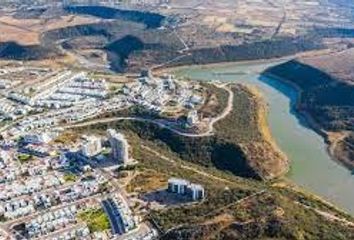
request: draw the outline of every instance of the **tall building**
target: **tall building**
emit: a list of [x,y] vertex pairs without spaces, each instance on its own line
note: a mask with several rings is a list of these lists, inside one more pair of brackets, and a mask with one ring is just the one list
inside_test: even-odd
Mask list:
[[204,187],[198,184],[190,184],[188,189],[189,193],[189,194],[194,201],[196,201],[204,199]]
[[193,110],[189,112],[187,118],[187,122],[188,126],[192,126],[191,127],[195,125],[199,122],[199,119],[198,114],[196,110]]
[[187,188],[190,183],[187,180],[175,178],[170,178],[168,181],[168,191],[172,193],[185,194],[187,192]]
[[203,186],[198,184],[191,183],[188,181],[184,179],[174,178],[170,178],[168,181],[168,187],[167,191],[171,193],[179,194],[180,195],[184,195],[195,201],[203,200],[205,196],[205,191]]
[[123,134],[119,133],[112,129],[108,129],[107,131],[111,148],[111,152],[112,158],[113,160],[118,162],[118,164],[127,164],[130,162],[129,153],[129,145],[126,139]]
[[101,139],[97,137],[93,136],[88,136],[90,137],[85,137],[85,139],[81,147],[81,152],[84,156],[88,157],[92,157],[98,154],[102,151],[102,148]]

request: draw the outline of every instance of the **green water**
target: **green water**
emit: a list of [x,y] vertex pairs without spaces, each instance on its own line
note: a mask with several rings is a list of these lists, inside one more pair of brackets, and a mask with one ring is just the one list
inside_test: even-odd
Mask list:
[[195,66],[182,68],[175,72],[179,76],[184,76],[192,79],[205,80],[214,80],[234,82],[258,86],[269,106],[268,122],[273,136],[278,145],[291,161],[291,169],[289,173],[289,178],[299,185],[331,202],[350,213],[354,215],[354,175],[348,170],[330,158],[326,150],[326,146],[322,138],[312,130],[308,128],[300,116],[296,115],[293,111],[293,106],[297,97],[297,92],[293,88],[273,79],[261,76],[259,72],[272,65],[278,64],[281,62],[274,62],[270,63],[255,63],[229,64],[213,66]]

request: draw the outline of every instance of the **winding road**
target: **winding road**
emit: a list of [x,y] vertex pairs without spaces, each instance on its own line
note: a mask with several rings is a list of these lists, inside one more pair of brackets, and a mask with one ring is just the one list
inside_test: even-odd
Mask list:
[[184,132],[173,127],[163,120],[159,119],[153,120],[155,119],[151,119],[140,117],[115,117],[99,119],[96,119],[75,124],[63,126],[64,129],[69,129],[89,126],[102,123],[109,123],[119,121],[129,120],[133,121],[144,122],[155,124],[162,128],[167,129],[179,135],[187,137],[192,137],[194,138],[212,136],[214,133],[214,125],[219,121],[225,118],[232,111],[233,107],[234,94],[231,89],[225,85],[217,85],[217,87],[221,88],[227,91],[229,95],[227,105],[223,112],[218,116],[210,120],[208,124],[208,128],[205,132],[201,133],[190,133]]

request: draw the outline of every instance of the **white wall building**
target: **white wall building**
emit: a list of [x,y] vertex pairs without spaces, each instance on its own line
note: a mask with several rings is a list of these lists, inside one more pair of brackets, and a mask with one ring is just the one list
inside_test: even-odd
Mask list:
[[193,110],[189,112],[187,118],[187,122],[189,126],[193,126],[198,123],[199,123],[199,119],[198,114],[196,110]]
[[168,192],[174,193],[182,195],[185,195],[189,197],[194,201],[196,201],[203,200],[205,196],[205,191],[203,186],[198,184],[191,183],[188,181],[184,179],[174,178],[170,178],[168,181]]
[[118,162],[118,164],[129,164],[131,160],[129,157],[129,145],[126,139],[123,134],[119,133],[112,129],[108,129],[107,131],[111,148],[111,152],[112,158],[113,160]]
[[168,191],[173,193],[184,194],[187,192],[187,188],[190,183],[189,182],[189,181],[182,179],[174,178],[170,178],[168,181]]
[[190,184],[188,190],[190,191],[190,195],[193,200],[195,201],[204,199],[204,195],[205,195],[204,191],[204,187],[198,184]]
[[88,157],[92,157],[98,154],[102,151],[102,148],[101,139],[97,137],[93,136],[87,136],[84,141],[81,147],[81,152],[84,156]]
[[52,138],[49,133],[45,132],[41,133],[37,133],[29,134],[23,136],[23,139],[26,143],[37,144],[49,143],[52,139]]

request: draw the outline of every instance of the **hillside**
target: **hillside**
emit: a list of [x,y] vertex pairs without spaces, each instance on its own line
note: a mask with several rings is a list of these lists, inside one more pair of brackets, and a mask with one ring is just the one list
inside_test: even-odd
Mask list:
[[354,66],[352,61],[347,61],[349,56],[353,56],[353,50],[348,50],[350,51],[314,57],[309,57],[291,61],[285,63],[266,70],[264,74],[269,74],[278,78],[297,87],[300,93],[300,97],[296,107],[297,111],[305,115],[314,129],[324,136],[330,145],[330,153],[351,169],[354,169],[354,160],[353,156],[354,150],[353,145],[354,119],[354,97],[353,72]]
[[[34,12],[29,8],[18,8],[12,12],[0,14],[0,24],[3,30],[1,34],[1,45],[16,42],[17,46],[16,51],[3,51],[0,58],[19,60],[43,60],[50,59],[54,60],[62,55],[69,55],[77,59],[77,67],[87,68],[92,70],[92,66],[109,65],[111,70],[118,72],[139,72],[141,68],[213,63],[234,61],[266,59],[291,55],[307,51],[330,48],[336,48],[345,49],[353,43],[354,32],[347,11],[341,7],[334,7],[333,11],[338,12],[336,16],[342,16],[341,25],[337,24],[331,13],[326,20],[328,24],[324,26],[322,16],[327,14],[327,3],[319,2],[316,9],[308,4],[304,10],[299,2],[287,2],[288,9],[280,3],[273,3],[263,0],[259,1],[259,6],[239,0],[241,8],[233,1],[226,1],[223,6],[215,2],[204,1],[200,2],[201,9],[194,7],[192,2],[170,2],[173,7],[167,8],[163,4],[151,7],[148,2],[145,6],[136,5],[110,7],[103,5],[99,6],[87,5],[50,7],[50,3]],[[104,57],[93,60],[85,54],[87,50],[98,52]],[[129,39],[133,40],[127,50],[122,51]],[[304,24],[305,13],[309,13],[306,22],[311,22],[313,26]],[[88,42],[88,36],[96,41]],[[252,13],[242,17],[245,12]],[[86,64],[92,60],[94,64]],[[35,55],[33,49],[38,49]],[[19,40],[18,35],[24,36]],[[244,7],[248,11],[241,11]]]
[[[151,220],[161,233],[161,239],[202,240],[221,239],[226,240],[247,239],[311,239],[315,240],[332,239],[352,239],[354,235],[353,218],[311,195],[303,192],[290,184],[280,181],[267,183],[260,181],[238,177],[229,172],[187,161],[154,139],[137,134],[129,128],[125,127],[124,131],[128,137],[131,148],[132,157],[139,162],[135,169],[124,172],[132,171],[135,177],[126,188],[132,196],[136,196],[140,199],[135,209],[140,208],[146,200],[150,207],[144,218]],[[184,178],[203,185],[206,190],[206,199],[199,203],[176,204],[161,203],[164,208],[154,208],[152,199],[165,188],[169,177]],[[93,126],[95,128],[79,129],[80,133],[95,132],[99,133],[107,127],[103,126]],[[109,126],[122,128],[122,124]]]
[[[215,124],[215,134],[211,136],[190,137],[178,135],[167,129],[162,129],[158,126],[152,123],[137,121],[123,121],[106,124],[97,124],[88,127],[92,130],[102,130],[112,127],[133,132],[143,139],[153,141],[161,147],[176,154],[180,159],[207,167],[214,168],[228,172],[241,177],[261,179],[272,179],[283,175],[288,169],[288,163],[287,159],[280,151],[270,138],[267,125],[265,122],[266,108],[260,96],[252,89],[239,85],[233,85],[232,90],[234,94],[234,102],[233,109],[226,117]],[[226,91],[214,87],[214,91],[220,91],[216,94],[218,97],[218,101],[226,101]]]

